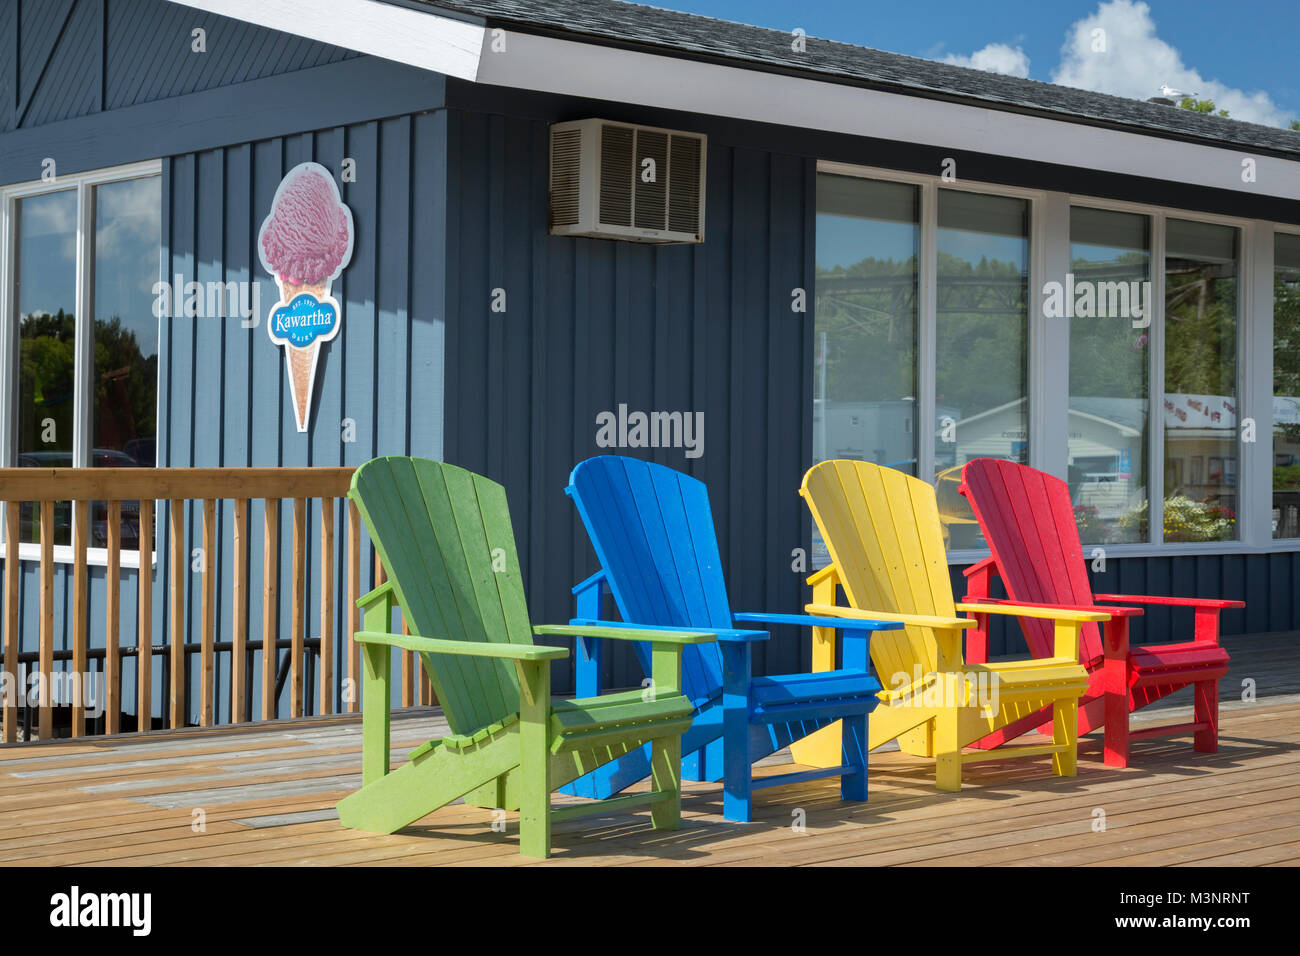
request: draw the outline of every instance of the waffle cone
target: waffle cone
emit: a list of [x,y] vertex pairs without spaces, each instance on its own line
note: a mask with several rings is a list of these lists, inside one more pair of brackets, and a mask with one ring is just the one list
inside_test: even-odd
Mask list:
[[291,393],[293,401],[298,432],[307,432],[308,408],[311,396],[311,387],[319,355],[320,343],[315,342],[305,348],[297,348],[290,345],[284,346],[287,360]]

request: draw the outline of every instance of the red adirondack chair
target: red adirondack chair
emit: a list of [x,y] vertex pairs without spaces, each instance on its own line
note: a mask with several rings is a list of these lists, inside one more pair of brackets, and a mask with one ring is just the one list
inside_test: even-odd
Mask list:
[[[1131,741],[1194,732],[1194,750],[1209,753],[1217,751],[1218,681],[1228,671],[1229,655],[1219,644],[1219,613],[1224,609],[1245,607],[1242,601],[1176,597],[1093,594],[1067,484],[1054,476],[1010,461],[976,459],[963,466],[960,491],[969,501],[993,555],[964,572],[968,580],[967,602],[990,601],[993,576],[1002,577],[1010,602],[1106,611],[1112,616],[1102,636],[1097,624],[1084,624],[1081,634],[1081,662],[1090,673],[1090,690],[1079,700],[1080,735],[1105,725],[1104,758],[1106,765],[1127,766]],[[1129,619],[1143,613],[1137,607],[1096,606],[1100,602],[1194,608],[1192,641],[1129,647]],[[1129,713],[1188,685],[1194,686],[1194,722],[1130,730]],[[1053,639],[1050,621],[1024,618],[1020,622],[1031,653],[1038,658],[1052,655]],[[976,747],[992,748],[1046,723],[1047,711],[1029,716],[982,740]],[[981,622],[967,633],[967,662],[986,662],[988,651],[987,615],[977,615]]]

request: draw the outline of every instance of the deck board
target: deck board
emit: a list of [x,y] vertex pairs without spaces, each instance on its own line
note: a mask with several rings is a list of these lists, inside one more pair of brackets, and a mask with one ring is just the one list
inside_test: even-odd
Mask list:
[[[759,793],[754,824],[723,821],[719,785],[687,783],[681,831],[653,832],[644,813],[585,818],[556,825],[552,861],[521,859],[514,813],[505,834],[491,832],[491,812],[454,803],[394,836],[346,830],[337,821],[333,805],[360,783],[360,717],[337,717],[0,747],[0,865],[507,865],[902,865],[1298,865],[1300,853],[1300,699],[1277,695],[1251,704],[1228,698],[1223,706],[1220,751],[1212,756],[1192,753],[1189,738],[1157,739],[1136,744],[1129,769],[1104,767],[1099,736],[1082,738],[1077,778],[1052,778],[1046,760],[1030,758],[969,765],[961,795],[935,791],[931,763],[893,750],[871,755],[871,802],[845,805],[832,778]],[[395,764],[417,743],[446,731],[436,707],[395,713],[393,735]],[[1181,720],[1177,705],[1142,713],[1139,722]],[[757,768],[758,775],[787,771],[789,757],[779,757]],[[1097,809],[1105,811],[1106,831],[1092,829]],[[796,812],[806,817],[805,833],[790,826]],[[198,808],[204,812],[201,833],[192,828]]]

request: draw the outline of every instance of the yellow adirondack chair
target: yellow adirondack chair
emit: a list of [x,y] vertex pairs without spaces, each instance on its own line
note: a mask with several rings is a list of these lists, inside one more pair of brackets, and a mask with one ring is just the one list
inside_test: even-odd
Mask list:
[[[935,758],[938,789],[959,791],[964,762],[1051,753],[1054,774],[1071,777],[1076,771],[1078,698],[1088,689],[1088,674],[1079,662],[1079,631],[1085,622],[1109,619],[1104,613],[980,603],[954,603],[935,493],[930,485],[896,470],[861,461],[839,460],[820,463],[807,472],[800,490],[828,548],[832,563],[809,578],[814,594],[807,613],[858,616],[904,622],[905,629],[874,633],[869,647],[880,684],[882,704],[870,716],[868,735],[871,750],[895,738],[904,752]],[[963,661],[962,634],[977,621],[956,614],[982,612],[1054,619],[1054,657],[968,666]],[[1053,707],[1053,743],[963,754],[962,749],[1005,725],[1047,706]],[[814,766],[836,765],[840,757],[839,724],[825,728],[791,748],[796,762]],[[813,670],[834,668],[834,629],[814,628]],[[850,607],[835,606],[838,587],[842,587]]]

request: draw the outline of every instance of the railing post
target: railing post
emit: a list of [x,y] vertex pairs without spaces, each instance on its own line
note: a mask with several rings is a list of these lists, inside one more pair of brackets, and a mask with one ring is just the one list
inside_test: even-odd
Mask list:
[[276,647],[278,628],[277,582],[278,578],[278,499],[269,498],[265,501],[264,524],[263,598],[262,654],[262,720],[274,719],[276,712],[275,686],[278,657]]
[[51,740],[53,730],[51,701],[53,678],[53,566],[54,500],[42,500],[40,504],[40,611],[39,678],[44,684],[39,684],[38,735],[42,743]]
[[321,498],[321,564],[319,676],[320,682],[320,700],[319,713],[324,716],[333,712],[334,646],[334,597],[335,498]]
[[347,713],[356,713],[360,708],[360,686],[361,676],[359,647],[355,641],[359,611],[355,602],[361,598],[360,576],[361,572],[360,543],[360,516],[355,504],[349,499],[347,505],[347,604],[346,608],[347,634],[347,676],[349,692],[345,701]]
[[216,529],[215,500],[207,497],[203,501],[201,558],[202,562],[201,583],[200,701],[199,726],[211,726],[214,721],[214,676],[215,604],[216,600],[215,589],[216,576],[214,555],[216,546]]
[[5,743],[16,743],[18,718],[17,703],[19,678],[17,660],[20,640],[19,627],[19,574],[20,520],[21,503],[15,501],[4,502],[6,552],[4,582],[4,670],[12,689],[3,702],[4,723],[3,738]]
[[85,735],[85,675],[87,671],[87,621],[86,606],[88,511],[91,505],[90,501],[73,501],[73,550],[74,554],[72,608],[73,653],[70,680],[66,683],[70,690],[71,720],[71,737],[79,737]]
[[152,617],[154,532],[154,500],[142,498],[139,502],[139,544],[137,662],[137,731],[152,729],[152,650],[153,646]]
[[104,680],[104,697],[105,733],[117,733],[120,729],[120,676],[121,662],[119,650],[120,640],[120,593],[121,501],[111,499],[108,503],[107,521],[106,614],[105,661],[102,672]]
[[305,575],[305,540],[306,534],[305,521],[306,501],[302,498],[293,498],[293,531],[291,617],[290,699],[291,717],[303,717],[303,676],[302,672],[304,645],[304,625],[306,580]]
[[187,576],[184,525],[184,499],[173,498],[169,502],[171,568],[170,573],[169,591],[171,626],[171,651],[169,685],[170,726],[174,729],[183,726],[186,717],[184,677],[185,669],[185,632],[184,599]]
[[248,512],[248,499],[237,498],[234,505],[233,550],[232,614],[231,705],[231,723],[244,722],[247,703],[245,693],[247,662],[246,640],[247,636]]

